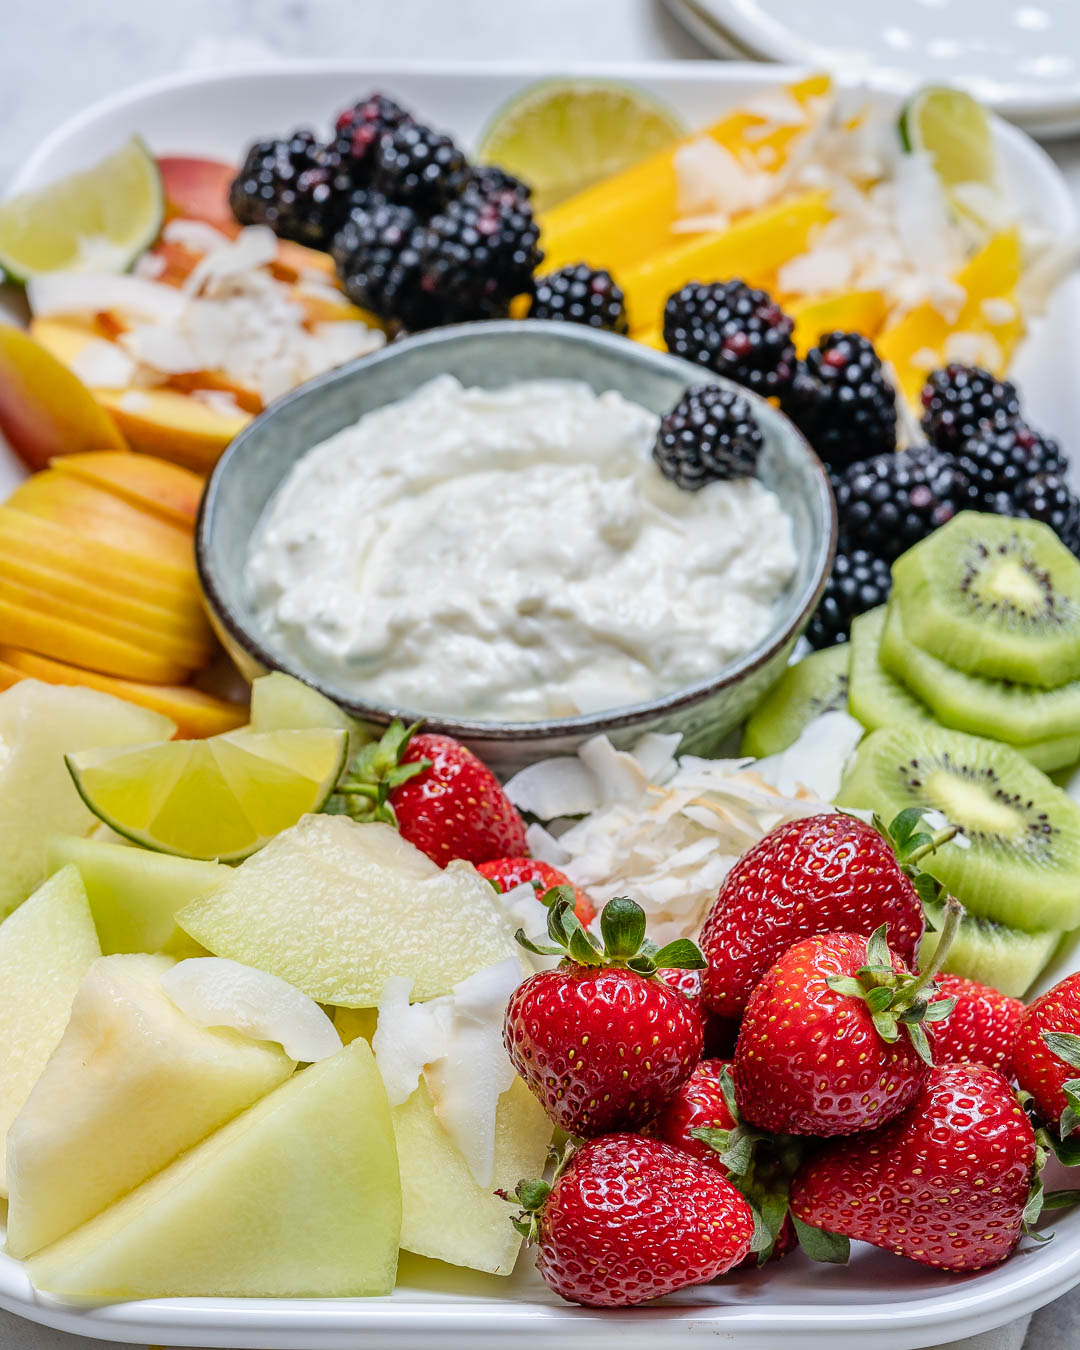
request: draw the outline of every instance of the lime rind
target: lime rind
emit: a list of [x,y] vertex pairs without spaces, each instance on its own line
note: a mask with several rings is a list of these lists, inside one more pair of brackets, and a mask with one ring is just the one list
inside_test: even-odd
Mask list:
[[165,213],[164,191],[156,159],[138,136],[91,168],[0,203],[0,267],[10,281],[25,282],[34,276],[63,271],[121,272],[127,270],[158,236]]

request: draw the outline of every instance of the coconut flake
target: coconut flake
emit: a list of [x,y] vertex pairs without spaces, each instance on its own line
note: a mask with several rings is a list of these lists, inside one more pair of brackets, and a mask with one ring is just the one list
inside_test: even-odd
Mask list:
[[27,297],[34,317],[86,316],[115,310],[124,316],[166,323],[177,323],[184,310],[184,298],[175,288],[133,275],[105,275],[59,272],[30,278],[27,283]]
[[119,344],[100,338],[92,338],[78,352],[70,363],[71,370],[83,383],[92,388],[125,388],[133,381],[137,367],[135,362]]
[[707,134],[678,147],[673,157],[677,188],[677,214],[679,218],[707,215],[725,219],[759,208],[775,194],[779,185],[777,176],[763,171],[755,165],[742,162],[732,152]]
[[317,1003],[282,978],[229,959],[208,957],[183,960],[159,976],[160,983],[171,1001],[192,1021],[203,1027],[230,1027],[254,1039],[277,1042],[297,1062],[315,1063],[341,1050],[340,1035]]
[[560,757],[536,762],[521,770],[507,781],[504,789],[509,800],[520,809],[547,821],[559,816],[579,815],[593,810],[601,801],[595,777],[577,757]]
[[757,761],[754,767],[758,775],[786,796],[794,796],[801,790],[808,791],[825,803],[833,801],[838,793],[847,761],[865,732],[864,727],[845,711],[839,710],[823,714],[807,724],[796,741],[784,751]]
[[378,1004],[378,1022],[371,1042],[375,1058],[391,1106],[403,1104],[417,1087],[424,1067],[447,1054],[452,1018],[449,997],[439,998],[421,1003],[409,1004],[413,980],[403,976],[392,976],[385,982]]

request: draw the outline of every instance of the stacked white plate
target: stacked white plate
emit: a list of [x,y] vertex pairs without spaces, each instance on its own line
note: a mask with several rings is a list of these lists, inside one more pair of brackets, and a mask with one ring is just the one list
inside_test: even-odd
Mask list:
[[964,87],[992,108],[1037,136],[1055,136],[1080,131],[1080,0],[875,0],[825,4],[796,0],[664,0],[674,15],[714,53],[814,65],[901,92],[924,83]]

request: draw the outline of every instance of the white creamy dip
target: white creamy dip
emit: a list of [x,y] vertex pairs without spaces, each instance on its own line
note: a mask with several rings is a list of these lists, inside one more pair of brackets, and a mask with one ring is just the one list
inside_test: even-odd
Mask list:
[[790,522],[774,494],[756,480],[715,482],[696,492],[682,491],[662,476],[650,455],[658,417],[614,392],[598,395],[582,382],[528,380],[497,391],[463,388],[455,378],[441,375],[401,402],[382,407],[313,449],[297,463],[271,503],[250,544],[246,579],[261,626],[271,643],[316,675],[379,704],[488,720],[560,717],[633,703],[709,678],[764,637],[796,562]]

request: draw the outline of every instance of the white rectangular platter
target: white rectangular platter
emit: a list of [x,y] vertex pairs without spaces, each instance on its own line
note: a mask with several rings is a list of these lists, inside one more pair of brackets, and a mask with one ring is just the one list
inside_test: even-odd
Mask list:
[[[75,1308],[37,1295],[18,1262],[0,1255],[0,1306],[39,1323],[85,1336],[144,1344],[277,1350],[418,1350],[505,1345],[519,1337],[536,1346],[582,1347],[731,1346],[735,1350],[850,1350],[873,1342],[877,1350],[917,1350],[995,1327],[1044,1305],[1080,1281],[1080,1211],[1057,1216],[1055,1240],[1038,1249],[1029,1244],[1004,1266],[980,1275],[950,1278],[858,1244],[849,1267],[810,1266],[800,1254],[764,1271],[736,1274],[641,1310],[598,1312],[569,1307],[546,1289],[524,1254],[512,1278],[486,1277],[403,1255],[400,1282],[392,1297],[350,1301],[185,1299]],[[469,145],[500,104],[531,80],[575,74],[622,79],[641,85],[678,110],[691,127],[708,123],[750,91],[794,77],[781,67],[696,62],[574,70],[350,64],[284,64],[265,71],[176,77],[137,88],[97,105],[55,132],[24,165],[10,189],[17,192],[86,166],[136,132],[156,151],[238,159],[248,141],[302,124],[325,126],[335,111],[373,88],[387,92]],[[1080,279],[1070,280],[1025,345],[1016,370],[1031,421],[1069,443],[1080,420]],[[1046,154],[1022,134],[1000,123],[996,129],[1008,184],[1030,213],[1056,233],[1076,230],[1076,211],[1064,183]],[[13,459],[0,448],[0,494],[21,474]],[[1049,984],[1080,963],[1070,955],[1046,975]]]

